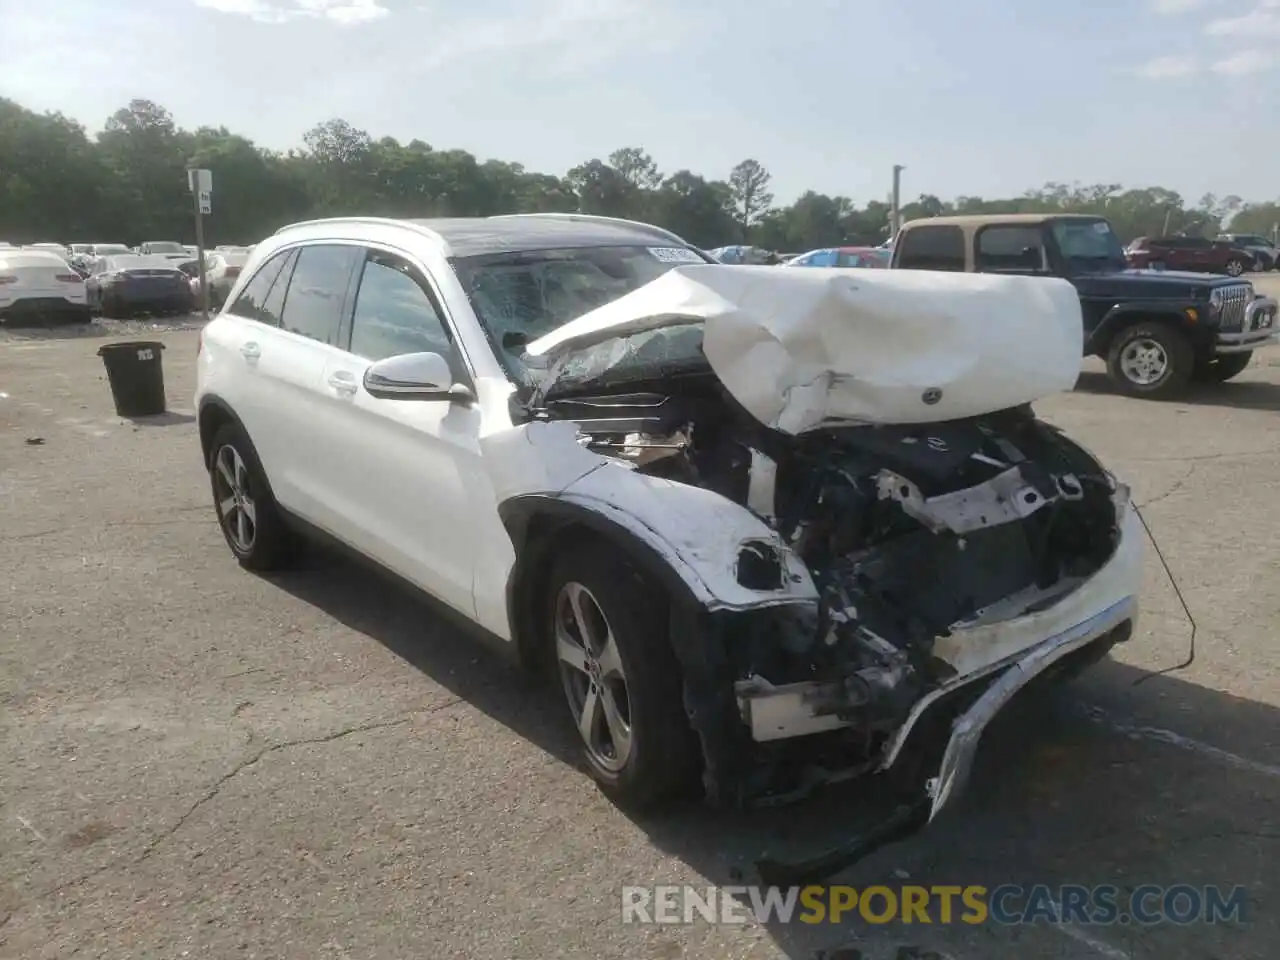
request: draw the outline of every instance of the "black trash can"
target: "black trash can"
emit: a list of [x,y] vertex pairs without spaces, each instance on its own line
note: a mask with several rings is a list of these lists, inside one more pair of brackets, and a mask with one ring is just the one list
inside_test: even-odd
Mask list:
[[98,352],[104,361],[117,414],[123,417],[135,417],[162,414],[166,409],[166,403],[161,358],[164,345],[159,342],[138,341],[108,344],[101,347]]

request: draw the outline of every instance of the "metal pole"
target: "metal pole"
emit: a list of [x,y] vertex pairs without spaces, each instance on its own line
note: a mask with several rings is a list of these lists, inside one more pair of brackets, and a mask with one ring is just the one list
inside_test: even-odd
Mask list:
[[209,294],[205,269],[205,256],[203,226],[203,216],[201,211],[200,192],[196,188],[192,193],[194,205],[195,227],[200,288],[201,312],[203,321],[206,325],[209,321]]
[[900,210],[900,187],[901,173],[906,167],[894,164],[893,171],[891,209],[891,238],[895,238],[901,227]]
[[1168,236],[1169,232],[1169,226],[1171,214],[1171,207],[1166,207],[1166,215],[1164,221],[1164,225],[1162,233],[1163,236]]

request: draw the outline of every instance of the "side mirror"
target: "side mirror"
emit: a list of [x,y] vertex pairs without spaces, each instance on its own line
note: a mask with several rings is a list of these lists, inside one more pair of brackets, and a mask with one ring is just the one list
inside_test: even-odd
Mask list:
[[475,400],[474,394],[464,385],[454,383],[449,364],[442,355],[432,352],[420,352],[389,357],[375,362],[368,367],[364,376],[364,387],[371,396],[383,399],[416,400],[446,400],[467,405]]

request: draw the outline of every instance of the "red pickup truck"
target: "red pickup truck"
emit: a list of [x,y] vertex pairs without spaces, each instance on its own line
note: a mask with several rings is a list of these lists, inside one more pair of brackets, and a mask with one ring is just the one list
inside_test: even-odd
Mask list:
[[1169,237],[1138,237],[1125,250],[1126,262],[1133,268],[1151,268],[1224,274],[1236,277],[1249,270],[1254,261],[1252,254],[1225,241],[1217,241],[1202,237],[1173,236]]

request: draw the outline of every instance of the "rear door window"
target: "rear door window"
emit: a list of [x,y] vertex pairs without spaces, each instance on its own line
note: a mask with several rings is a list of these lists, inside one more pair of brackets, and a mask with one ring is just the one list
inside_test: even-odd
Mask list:
[[913,269],[964,272],[966,267],[964,236],[959,226],[947,225],[915,227],[901,232],[896,244],[898,259],[896,266],[901,269]]
[[343,311],[353,270],[363,255],[363,248],[346,245],[320,244],[301,248],[289,282],[280,322],[283,329],[329,345],[337,346]]
[[1044,244],[1043,230],[1040,226],[996,225],[981,228],[977,234],[975,244],[975,269],[980,272],[1010,272],[1019,273],[1044,272],[1048,267]]

